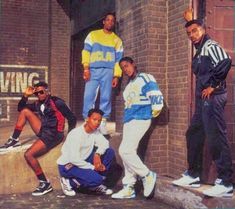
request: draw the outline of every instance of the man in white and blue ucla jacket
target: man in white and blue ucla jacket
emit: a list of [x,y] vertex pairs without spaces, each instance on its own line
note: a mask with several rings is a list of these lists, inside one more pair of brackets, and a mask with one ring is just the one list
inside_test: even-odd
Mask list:
[[135,198],[135,193],[134,186],[138,175],[142,178],[144,189],[144,196],[149,197],[152,193],[154,189],[156,181],[156,172],[150,171],[147,167],[141,160],[137,154],[137,148],[141,139],[150,126],[152,117],[157,117],[161,111],[163,104],[163,96],[153,76],[149,74],[143,73],[139,73],[132,58],[128,57],[124,57],[119,62],[120,66],[123,71],[129,78],[129,82],[124,90],[123,95],[125,102],[124,118],[123,137],[121,144],[119,148],[119,153],[123,161],[125,171],[125,175],[122,181],[123,185],[123,189],[116,193],[112,195],[112,198],[118,199],[129,198]]

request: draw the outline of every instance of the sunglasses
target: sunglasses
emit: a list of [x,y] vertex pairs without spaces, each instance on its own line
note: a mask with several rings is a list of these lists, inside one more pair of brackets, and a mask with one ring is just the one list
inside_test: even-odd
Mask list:
[[44,90],[41,90],[33,93],[35,94],[33,95],[38,96],[40,94],[44,94],[45,93]]

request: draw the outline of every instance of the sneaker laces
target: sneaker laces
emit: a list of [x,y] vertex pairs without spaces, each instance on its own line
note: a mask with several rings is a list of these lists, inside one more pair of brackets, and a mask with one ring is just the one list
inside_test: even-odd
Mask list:
[[151,173],[149,172],[146,176],[142,178],[144,184],[149,183],[151,180]]
[[44,181],[40,181],[38,187],[35,189],[39,190],[44,188],[48,182]]
[[103,185],[100,185],[96,187],[91,190],[97,192],[101,193],[105,193],[107,189],[107,187]]
[[[66,179],[61,179],[63,186],[65,190],[71,191],[72,189],[71,184],[70,186],[69,181],[68,183]],[[65,182],[64,183],[64,181],[65,181]]]
[[17,139],[10,137],[5,144],[5,145],[9,145],[10,144],[14,141],[18,142],[18,139]]

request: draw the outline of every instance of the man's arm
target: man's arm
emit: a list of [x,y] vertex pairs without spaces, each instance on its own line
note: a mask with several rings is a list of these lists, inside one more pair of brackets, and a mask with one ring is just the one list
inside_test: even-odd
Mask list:
[[210,81],[211,87],[216,88],[220,83],[220,82],[225,80],[229,71],[231,67],[231,63],[232,63],[231,59],[228,54],[227,54],[223,48],[216,44],[212,44],[208,49],[208,54],[214,66],[214,68],[212,72],[213,73],[210,79]]
[[69,132],[74,128],[76,127],[77,120],[75,115],[73,113],[65,103],[63,100],[59,99],[58,98],[55,102],[56,106],[58,109],[62,114],[68,121],[68,132]]
[[101,134],[97,134],[95,142],[95,147],[97,147],[96,153],[94,154],[93,161],[94,166],[96,171],[104,171],[106,169],[101,160],[101,157],[109,147],[109,143],[107,139]]
[[90,63],[90,56],[92,48],[92,37],[91,33],[89,33],[84,42],[84,47],[82,51],[82,64],[84,69],[83,74],[83,78],[86,82],[87,81],[90,79],[90,67],[89,69]]
[[33,95],[34,91],[34,88],[30,86],[28,87],[27,87],[21,99],[18,104],[18,111],[20,112],[22,109],[27,108],[34,112],[35,110],[36,112],[36,104],[37,103],[27,104],[28,100],[28,97]]
[[231,68],[232,61],[228,54],[227,54],[223,48],[216,44],[212,44],[208,49],[208,54],[214,66],[210,80],[209,79],[210,86],[206,88],[202,91],[202,98],[204,99],[209,98],[212,93],[214,92],[214,90],[220,86],[221,82],[225,80],[229,71]]
[[152,114],[153,117],[157,117],[160,113],[164,105],[162,92],[160,90],[157,84],[155,79],[152,75],[148,74],[149,75],[145,75],[144,79],[146,83],[142,90],[145,95],[149,98],[151,102]]
[[114,73],[114,77],[112,83],[112,87],[116,87],[118,85],[119,79],[122,75],[122,71],[119,65],[120,58],[121,59],[123,56],[123,46],[122,41],[119,37],[116,45],[115,48],[115,60]]
[[101,134],[100,133],[96,135],[95,143],[94,146],[97,147],[96,153],[100,154],[98,155],[103,155],[105,152],[109,147],[109,143],[107,139]]

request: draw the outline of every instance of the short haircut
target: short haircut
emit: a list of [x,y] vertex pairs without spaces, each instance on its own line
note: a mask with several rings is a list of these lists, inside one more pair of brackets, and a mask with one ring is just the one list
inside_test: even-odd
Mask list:
[[93,113],[97,113],[101,115],[102,117],[104,114],[105,113],[101,110],[97,108],[92,108],[94,109],[90,109],[88,112],[88,117],[90,117]]
[[116,21],[116,17],[115,13],[111,12],[107,12],[104,16],[103,18],[103,22],[107,17],[108,15],[112,15]]
[[47,83],[43,81],[40,81],[32,86],[36,87],[40,87],[41,86],[45,88],[46,89],[48,89],[48,84]]
[[204,23],[202,19],[194,19],[189,21],[185,24],[185,28],[187,28],[193,24],[196,24],[203,27],[204,29],[205,27]]
[[120,59],[119,64],[121,64],[121,62],[125,61],[130,63],[133,64],[134,62],[134,60],[130,57],[126,57],[128,56],[121,58],[121,61]]

